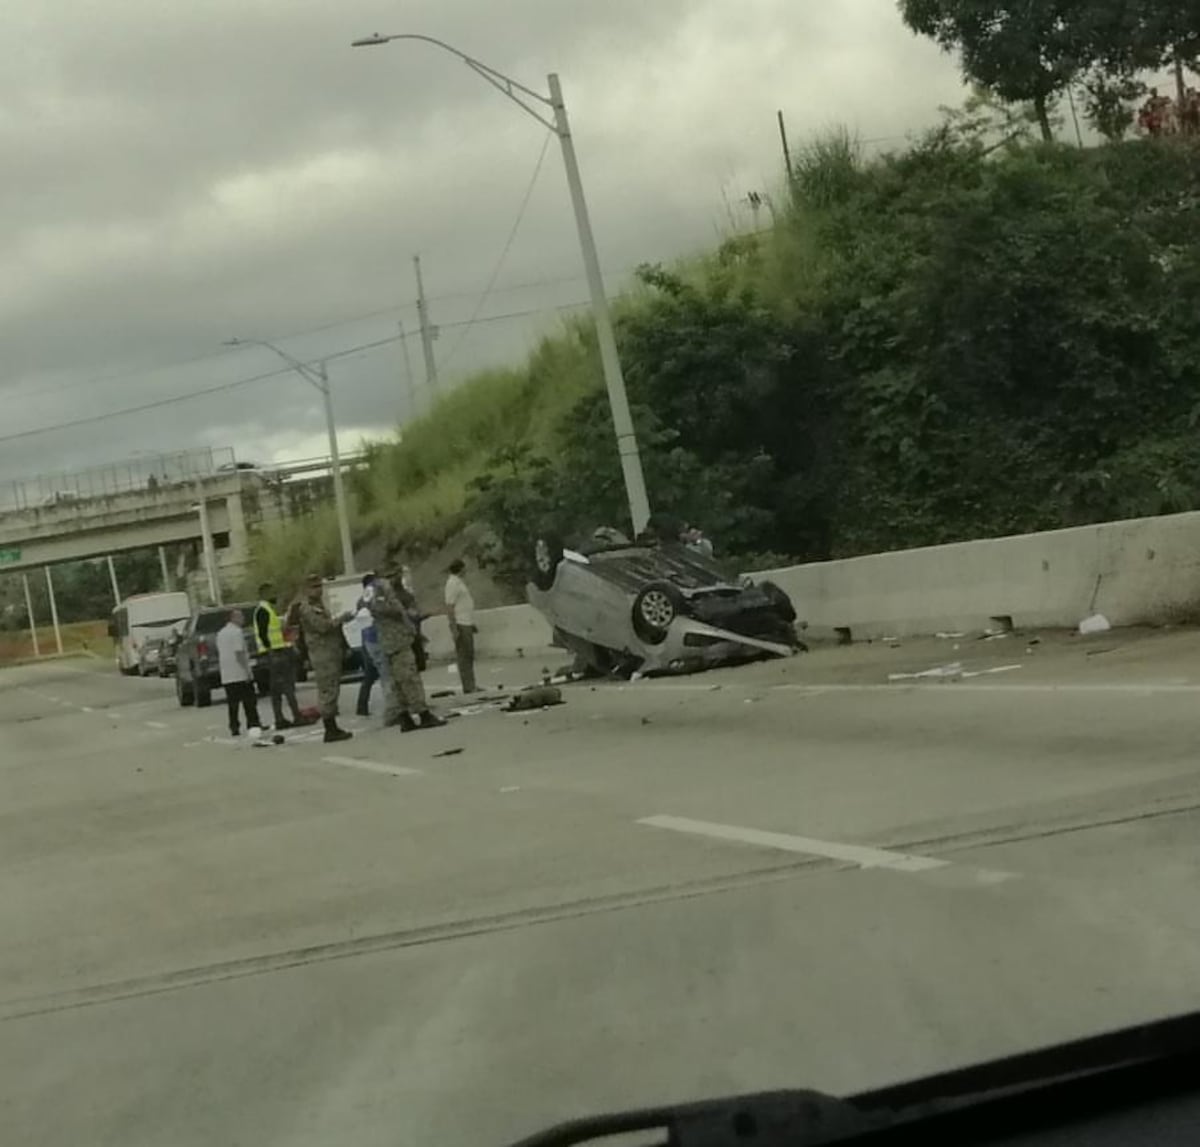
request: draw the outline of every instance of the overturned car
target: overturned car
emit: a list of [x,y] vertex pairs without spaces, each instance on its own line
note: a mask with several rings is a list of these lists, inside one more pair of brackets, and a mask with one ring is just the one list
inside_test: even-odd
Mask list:
[[773,583],[730,578],[714,560],[676,543],[634,543],[622,538],[595,537],[573,549],[566,549],[556,538],[542,537],[535,542],[528,593],[529,602],[550,622],[557,644],[575,655],[577,666],[602,674],[687,672],[735,662],[790,655],[805,648],[796,634],[796,611],[785,592]]

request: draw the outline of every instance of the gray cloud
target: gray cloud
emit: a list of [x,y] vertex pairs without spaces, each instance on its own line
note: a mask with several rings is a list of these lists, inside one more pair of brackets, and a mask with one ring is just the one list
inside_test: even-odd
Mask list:
[[[905,32],[890,0],[854,0],[820,7],[789,0],[609,0],[603,5],[552,0],[363,1],[350,9],[318,0],[216,0],[171,7],[158,0],[56,0],[51,12],[0,12],[0,32],[21,50],[0,79],[0,138],[7,170],[0,192],[0,335],[7,435],[237,381],[274,365],[264,350],[220,351],[229,335],[283,337],[304,358],[395,335],[398,318],[413,328],[411,253],[422,251],[435,316],[444,326],[438,356],[449,356],[493,268],[543,146],[544,132],[454,60],[417,44],[350,51],[349,39],[373,31],[422,30],[448,39],[540,89],[552,67],[563,76],[601,249],[615,287],[638,261],[672,258],[712,243],[747,189],[777,185],[780,173],[774,111],[784,107],[795,139],[830,123],[847,123],[869,138],[901,136],[934,120],[938,104],[959,98],[954,63]],[[233,444],[244,457],[320,442],[321,411],[298,379],[285,377],[89,426],[0,443],[0,477],[123,458],[132,450]],[[445,368],[449,382],[482,365],[510,360],[585,292],[557,145],[552,140],[529,209],[484,316],[537,312],[474,327]],[[410,414],[401,350],[395,344],[334,363],[339,421],[350,431],[386,429]]]

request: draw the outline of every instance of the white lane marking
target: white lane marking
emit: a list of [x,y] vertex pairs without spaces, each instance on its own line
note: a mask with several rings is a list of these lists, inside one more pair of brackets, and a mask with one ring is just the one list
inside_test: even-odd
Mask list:
[[87,713],[92,713],[95,711],[92,707],[86,706],[81,706],[81,711]]
[[421,775],[421,770],[408,767],[340,756],[326,756],[321,759],[325,763],[396,776],[410,776]]
[[857,865],[862,868],[883,868],[906,872],[916,872],[948,867],[947,861],[864,846],[825,841],[804,837],[666,815],[657,815],[637,821],[642,825],[801,854],[820,856]]
[[158,721],[148,721],[143,722],[148,727],[154,729],[164,730],[169,728],[170,726],[166,723]]

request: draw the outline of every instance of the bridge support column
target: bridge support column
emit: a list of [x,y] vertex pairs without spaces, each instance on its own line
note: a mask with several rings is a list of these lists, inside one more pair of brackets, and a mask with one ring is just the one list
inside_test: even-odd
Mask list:
[[36,620],[33,609],[32,597],[27,573],[22,575],[23,587],[28,620],[30,628],[33,651],[35,657],[41,657],[37,632]]
[[63,645],[51,570],[50,566],[46,566],[44,569],[47,586],[49,603],[57,651],[60,656],[64,653]]

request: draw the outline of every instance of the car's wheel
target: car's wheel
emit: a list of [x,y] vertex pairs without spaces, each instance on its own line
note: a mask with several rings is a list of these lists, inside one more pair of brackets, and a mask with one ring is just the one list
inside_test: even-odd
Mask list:
[[759,587],[765,593],[776,612],[785,622],[791,623],[795,621],[797,617],[796,611],[790,597],[776,583],[769,581],[759,582]]
[[212,691],[210,685],[205,681],[195,680],[194,685],[195,703],[198,708],[203,708],[211,706],[212,702]]
[[670,582],[658,581],[644,586],[635,597],[632,609],[632,622],[635,631],[640,638],[650,644],[657,645],[665,640],[671,624],[682,611],[684,604],[683,596],[677,587]]
[[180,676],[176,676],[175,681],[175,689],[178,702],[181,707],[189,707],[194,705],[195,700],[194,693],[190,684],[185,684]]
[[563,559],[563,546],[559,540],[550,536],[540,536],[534,541],[531,569],[531,580],[538,589],[548,592],[553,586],[556,578],[558,566]]

